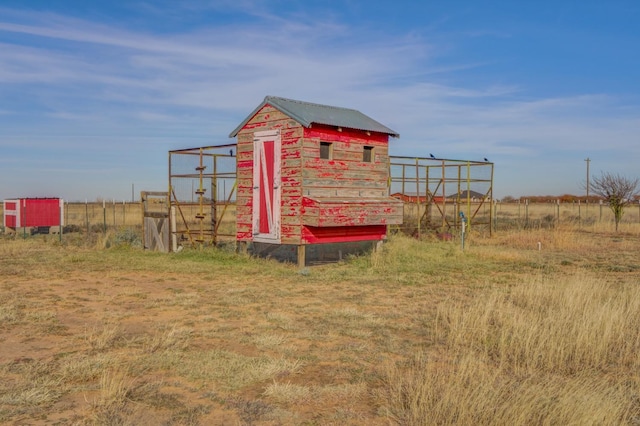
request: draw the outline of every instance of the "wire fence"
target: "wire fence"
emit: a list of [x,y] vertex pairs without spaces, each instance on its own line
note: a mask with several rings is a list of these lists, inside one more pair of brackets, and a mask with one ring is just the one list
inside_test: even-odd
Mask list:
[[423,234],[436,233],[441,235],[448,234],[461,227],[463,222],[467,225],[486,230],[490,235],[492,221],[493,163],[489,162],[431,158],[390,156],[389,187],[390,195],[404,201],[404,223],[394,228],[408,234],[419,237]]
[[[588,203],[580,202],[531,202],[527,200],[508,202],[495,201],[491,204],[472,203],[472,209],[479,209],[478,216],[489,217],[489,208],[493,210],[492,216],[493,220],[492,226],[495,232],[517,229],[531,229],[550,228],[562,224],[570,224],[579,228],[599,224],[614,224],[614,216],[607,204],[603,202]],[[141,202],[111,201],[93,202],[64,202],[61,213],[63,222],[61,238],[77,238],[93,241],[98,236],[110,233],[123,239],[128,242],[136,242],[142,239],[142,211]],[[3,234],[25,237],[38,234],[59,234],[59,227],[27,227],[11,228],[5,226],[3,204],[0,202],[0,215],[3,219],[0,229]],[[640,201],[626,206],[621,223],[623,232],[625,224],[640,224]],[[235,205],[232,201],[227,207],[229,219],[225,220],[226,231],[233,235],[234,227]],[[412,209],[422,208],[422,214],[426,207],[412,202],[405,202],[406,215],[416,218],[417,212]],[[154,208],[165,211],[169,208],[164,203]],[[455,204],[450,204],[451,214],[456,210]]]
[[172,237],[182,244],[198,245],[207,243],[216,244],[221,240],[235,240],[236,158],[236,144],[221,145],[169,151],[169,197],[171,210],[175,212],[171,231]]
[[2,224],[0,228],[3,234],[25,237],[40,234],[57,234],[61,239],[64,235],[83,236],[87,238],[94,238],[96,234],[115,233],[123,233],[129,235],[129,240],[137,240],[142,234],[142,211],[140,202],[110,201],[104,201],[95,202],[62,202],[60,206],[59,215],[62,226],[41,226],[37,224],[44,223],[39,216],[45,214],[36,206],[31,207],[27,204],[24,208],[23,215],[30,218],[30,223],[34,226],[24,226],[14,227],[6,225],[4,206],[0,202],[0,213],[3,218]]
[[[571,224],[577,226],[589,226],[595,224],[613,224],[615,219],[612,211],[606,202],[600,200],[590,203],[578,201],[572,202],[564,202],[560,200],[545,202],[533,202],[526,199],[509,202],[493,201],[493,228],[497,231],[519,228],[550,228],[560,224]],[[640,201],[627,204],[620,224],[640,224]]]

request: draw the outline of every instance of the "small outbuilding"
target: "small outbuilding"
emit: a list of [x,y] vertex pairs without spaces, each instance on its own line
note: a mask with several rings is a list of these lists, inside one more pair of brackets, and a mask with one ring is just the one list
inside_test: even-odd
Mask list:
[[64,203],[62,199],[56,198],[18,198],[14,199],[8,199],[3,201],[4,222],[3,220],[4,228],[14,230],[18,228],[48,228],[63,225],[63,213]]
[[231,132],[230,137],[237,137],[237,189],[236,240],[243,245],[249,242],[298,245],[298,264],[305,265],[305,245],[312,244],[364,241],[381,241],[386,237],[388,225],[401,224],[403,217],[403,201],[389,196],[389,137],[398,138],[399,134],[357,110],[310,103],[277,97],[267,96],[261,104]]

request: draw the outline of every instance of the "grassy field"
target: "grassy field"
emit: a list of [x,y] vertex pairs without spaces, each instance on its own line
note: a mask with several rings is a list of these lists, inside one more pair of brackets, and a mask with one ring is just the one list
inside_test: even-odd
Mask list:
[[28,238],[2,237],[0,245],[0,424],[328,425],[528,424],[639,424],[640,413],[640,226],[626,222],[618,234],[607,221],[585,226],[566,225],[499,232],[490,239],[473,233],[464,252],[456,241],[417,240],[399,235],[391,237],[381,252],[300,270],[292,265],[237,255],[230,249],[185,250],[174,255],[147,252],[105,234],[90,245],[43,235]]

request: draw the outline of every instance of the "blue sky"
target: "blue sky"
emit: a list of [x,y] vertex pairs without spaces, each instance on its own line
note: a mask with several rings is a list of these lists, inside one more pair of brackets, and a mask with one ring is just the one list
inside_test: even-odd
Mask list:
[[130,200],[133,184],[137,198],[139,190],[166,190],[168,150],[234,142],[227,135],[268,95],[358,109],[401,134],[391,141],[391,154],[478,160],[487,157],[495,163],[494,196],[583,194],[587,157],[591,158],[592,175],[606,170],[632,177],[640,176],[640,3],[636,1],[363,1],[213,0],[100,2],[0,0],[0,199],[21,196],[59,196],[69,200]]

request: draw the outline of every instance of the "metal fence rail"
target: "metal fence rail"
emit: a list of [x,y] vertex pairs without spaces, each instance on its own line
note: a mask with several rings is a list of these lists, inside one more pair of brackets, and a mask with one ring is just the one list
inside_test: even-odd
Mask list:
[[169,151],[169,201],[172,217],[170,234],[181,245],[191,245],[216,244],[221,240],[235,239],[235,209],[232,205],[235,201],[236,177],[236,143]]
[[493,163],[487,162],[432,158],[395,156],[390,156],[390,195],[403,200],[405,204],[404,215],[404,223],[398,227],[399,230],[419,237],[424,232],[448,233],[460,227],[464,217],[468,227],[484,230],[492,234]]

